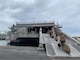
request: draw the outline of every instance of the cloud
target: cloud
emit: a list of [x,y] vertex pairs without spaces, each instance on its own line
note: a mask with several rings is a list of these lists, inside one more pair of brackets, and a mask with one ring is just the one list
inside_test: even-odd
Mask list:
[[0,31],[3,31],[8,29],[8,27],[9,27],[13,24],[17,22],[33,22],[33,20],[36,21],[51,21],[55,20],[57,23],[57,21],[62,25],[63,25],[62,31],[63,30],[65,32],[70,34],[73,35],[77,34],[80,36],[80,34],[78,34],[79,32],[80,28],[79,27],[80,23],[79,25],[80,19],[80,7],[79,9],[80,5],[80,0],[0,0],[0,29],[1,27]]

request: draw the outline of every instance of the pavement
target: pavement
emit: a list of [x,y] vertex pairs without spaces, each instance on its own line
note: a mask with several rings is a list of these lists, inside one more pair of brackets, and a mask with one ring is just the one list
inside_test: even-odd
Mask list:
[[62,57],[64,58],[59,57],[61,58],[57,57],[49,57],[47,56],[45,51],[43,50],[39,51],[41,50],[37,50],[37,47],[33,47],[27,46],[23,47],[25,46],[0,46],[0,60],[80,60],[80,58],[66,58]]
[[27,47],[13,46],[0,46],[0,60],[50,60],[52,58],[47,57],[45,51],[41,51],[37,50],[37,47],[31,47],[27,46]]

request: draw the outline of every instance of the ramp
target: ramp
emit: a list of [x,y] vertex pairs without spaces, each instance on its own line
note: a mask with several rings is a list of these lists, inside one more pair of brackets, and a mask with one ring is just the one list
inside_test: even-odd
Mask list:
[[[75,49],[73,45],[74,44],[75,44],[77,43],[71,40],[68,40],[67,38],[67,42],[69,45],[71,52],[72,53],[68,54],[62,50],[62,49],[57,46],[58,42],[56,41],[47,34],[43,34],[44,41],[46,48],[46,52],[47,56],[51,56],[55,57],[53,56],[58,57],[80,57],[80,50],[79,52],[76,48]],[[70,43],[71,43],[71,44],[70,45]],[[73,44],[72,44],[72,43],[73,43]]]
[[46,52],[47,56],[51,56],[50,57],[55,55],[55,53],[52,47],[51,43],[48,38],[48,36],[47,38],[45,34],[43,34],[44,42],[45,42]]
[[69,45],[71,51],[70,56],[73,57],[80,57],[80,52],[71,45]]
[[66,35],[66,39],[68,43],[73,44],[80,44],[80,41],[76,40],[68,35],[64,33]]
[[55,55],[55,53],[51,45],[52,44],[46,44],[46,52],[47,56],[50,56],[51,57]]
[[55,56],[57,56],[62,57],[60,56],[65,57],[69,57],[69,55],[63,51],[62,50],[62,49],[57,46],[57,42],[53,41],[51,44],[56,54]]

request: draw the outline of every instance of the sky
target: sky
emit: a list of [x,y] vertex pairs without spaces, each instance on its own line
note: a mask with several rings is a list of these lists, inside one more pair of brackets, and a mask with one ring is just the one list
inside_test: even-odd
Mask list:
[[54,20],[56,24],[58,22],[62,27],[62,29],[61,30],[66,33],[71,35],[72,36],[80,36],[80,0],[0,0],[0,32],[8,31],[11,26],[17,22],[36,22],[34,21],[39,22],[46,22],[44,21],[48,22],[52,22]]

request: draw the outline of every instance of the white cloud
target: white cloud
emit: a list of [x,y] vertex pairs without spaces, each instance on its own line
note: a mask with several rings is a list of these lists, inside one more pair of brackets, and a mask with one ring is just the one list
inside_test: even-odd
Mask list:
[[56,22],[58,21],[62,26],[63,24],[63,28],[62,28],[64,32],[69,33],[72,35],[78,34],[80,29],[79,27],[80,23],[79,25],[80,19],[80,7],[79,9],[80,5],[80,0],[0,0],[0,26],[1,30],[7,30],[8,27],[12,25],[10,24],[14,24],[16,21],[20,21],[24,22],[26,21],[30,22],[28,21],[32,22],[31,21],[33,22],[33,18],[35,21],[40,21],[38,20],[43,21],[43,20],[50,21],[55,20]]

